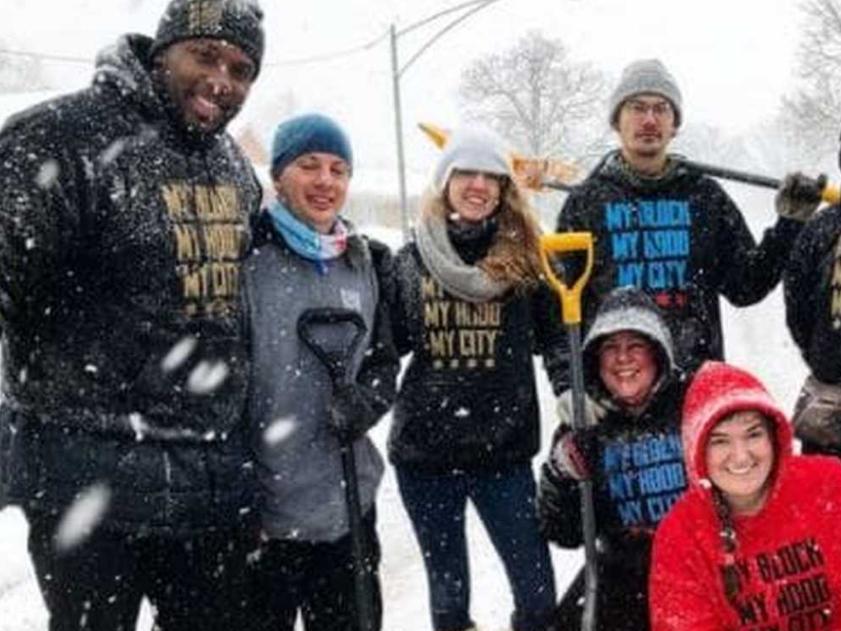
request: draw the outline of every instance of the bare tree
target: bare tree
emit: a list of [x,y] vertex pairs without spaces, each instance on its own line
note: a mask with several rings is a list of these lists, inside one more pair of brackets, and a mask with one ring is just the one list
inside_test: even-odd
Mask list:
[[834,154],[838,148],[838,132],[841,125],[841,0],[806,0],[801,7],[805,17],[797,59],[797,73],[800,79],[799,87],[794,94],[783,99],[780,119],[789,147],[811,163],[821,163],[830,154]]
[[475,60],[464,72],[460,86],[460,95],[468,117],[488,125],[524,151],[537,156],[551,156],[584,161],[604,151],[609,132],[606,122],[606,82],[603,74],[587,63],[574,61],[560,40],[547,38],[539,32],[533,30],[520,39],[513,48]]
[[749,168],[751,164],[748,160],[749,156],[743,145],[744,137],[725,134],[721,128],[703,123],[686,122],[680,128],[672,149],[677,153],[682,154],[693,160],[721,165],[733,168]]

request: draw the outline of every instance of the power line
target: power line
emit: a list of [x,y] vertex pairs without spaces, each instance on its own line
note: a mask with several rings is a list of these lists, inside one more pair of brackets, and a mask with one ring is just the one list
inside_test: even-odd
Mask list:
[[[326,62],[354,55],[371,49],[384,40],[389,36],[389,31],[385,30],[379,35],[369,41],[362,44],[330,52],[317,54],[312,56],[265,62],[262,64],[263,68],[286,67]],[[468,0],[409,25],[397,33],[398,36],[405,34],[434,20],[447,14],[475,5],[480,5],[467,12],[455,22],[461,21],[480,9],[497,0]],[[40,60],[82,64],[90,65],[94,59],[30,51],[15,50],[0,48],[0,55],[5,55],[34,58]],[[429,42],[415,56],[419,55],[433,42]]]
[[56,55],[45,53],[5,49],[0,48],[0,55],[5,55],[27,57],[51,61],[58,61],[72,63],[79,63],[90,64],[94,60],[87,58],[76,57],[70,56]]
[[263,64],[264,67],[277,67],[302,65],[327,61],[349,56],[369,50],[387,38],[390,33],[386,30],[380,35],[364,44],[336,51],[300,58],[277,61]]
[[[369,50],[387,38],[389,31],[385,31],[377,37],[363,44],[343,49],[306,57],[296,58],[263,63],[263,67],[284,67],[326,62],[360,53]],[[0,55],[27,57],[41,60],[71,63],[92,64],[94,59],[30,51],[15,50],[0,48]]]

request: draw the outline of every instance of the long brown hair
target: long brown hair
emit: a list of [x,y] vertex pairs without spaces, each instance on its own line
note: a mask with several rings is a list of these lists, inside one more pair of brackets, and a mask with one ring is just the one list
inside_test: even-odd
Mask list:
[[[498,222],[498,229],[488,252],[476,265],[482,269],[495,281],[510,283],[516,289],[527,288],[536,285],[541,276],[541,265],[538,251],[541,228],[527,200],[518,185],[506,176],[501,183],[502,193],[499,206],[495,212],[495,216]],[[433,186],[427,190],[421,201],[421,216],[431,215],[446,218],[452,211],[446,199],[449,183],[447,182],[440,193]]]
[[738,550],[738,541],[731,510],[721,491],[714,486],[711,490],[712,499],[716,515],[719,522],[719,539],[724,551],[724,563],[720,569],[722,576],[725,596],[727,600],[734,608],[738,608],[738,596],[741,590],[741,585],[736,564],[736,558]]

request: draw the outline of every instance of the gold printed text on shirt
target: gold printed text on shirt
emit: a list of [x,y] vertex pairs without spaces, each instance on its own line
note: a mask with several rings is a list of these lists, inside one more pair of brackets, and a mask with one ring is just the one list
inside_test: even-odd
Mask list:
[[187,184],[183,182],[172,182],[163,186],[161,192],[171,223],[177,263],[176,273],[180,280],[185,313],[192,315],[227,314],[235,311],[239,289],[240,261],[244,248],[245,220],[241,213],[241,205],[236,187],[223,185],[212,186]]
[[492,369],[496,366],[497,346],[502,326],[502,303],[497,301],[475,304],[460,300],[444,292],[440,284],[429,276],[422,276],[421,281],[421,294],[425,335],[425,346],[433,361],[433,368],[437,370],[448,369],[454,370],[467,369]]

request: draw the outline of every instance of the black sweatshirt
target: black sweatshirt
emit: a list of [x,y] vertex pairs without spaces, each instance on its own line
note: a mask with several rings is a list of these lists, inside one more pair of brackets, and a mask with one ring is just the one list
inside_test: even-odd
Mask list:
[[105,525],[152,531],[192,531],[214,526],[233,526],[248,509],[248,455],[242,429],[248,370],[239,293],[240,269],[250,241],[249,216],[258,211],[261,192],[251,165],[227,133],[200,135],[185,130],[152,75],[148,52],[152,39],[137,35],[125,37],[99,57],[93,86],[12,117],[0,135],[0,316],[2,321],[4,406],[14,416],[15,436],[12,496],[34,510],[63,510],[84,487],[104,481],[112,492]]
[[591,322],[602,298],[615,286],[635,285],[648,293],[662,310],[673,336],[678,365],[691,371],[706,359],[724,359],[724,350],[719,300],[721,294],[737,307],[753,304],[764,298],[779,282],[790,249],[802,226],[799,222],[782,218],[766,231],[758,246],[740,211],[718,183],[700,173],[678,157],[673,157],[670,170],[662,178],[648,179],[636,175],[627,168],[617,152],[609,153],[580,187],[569,196],[558,217],[557,231],[590,231],[594,234],[596,255],[593,275],[584,292],[585,324]]
[[836,384],[841,383],[841,250],[838,245],[841,232],[841,207],[833,206],[818,213],[806,226],[797,240],[784,275],[785,300],[788,327],[804,358],[815,377],[822,382]]
[[[510,292],[496,300],[478,304],[468,303],[449,294],[427,271],[414,242],[405,246],[396,256],[390,300],[395,343],[401,355],[413,353],[399,390],[389,442],[389,458],[393,464],[433,472],[489,470],[527,461],[539,450],[539,413],[532,354],[541,353],[556,395],[567,387],[568,360],[566,334],[560,323],[558,300],[544,284],[524,293]],[[454,242],[457,251],[469,263],[483,256],[488,243]]]

